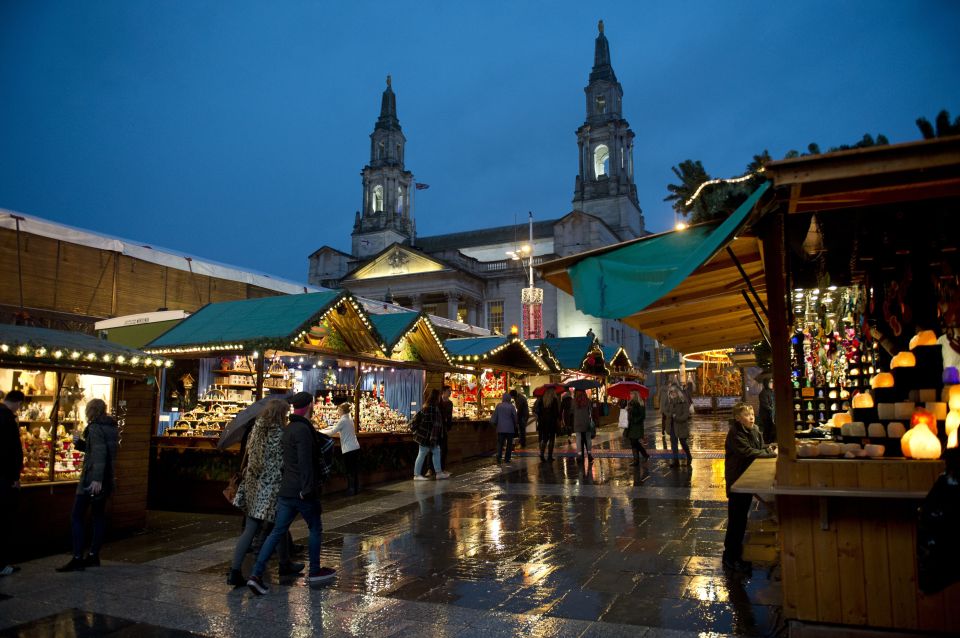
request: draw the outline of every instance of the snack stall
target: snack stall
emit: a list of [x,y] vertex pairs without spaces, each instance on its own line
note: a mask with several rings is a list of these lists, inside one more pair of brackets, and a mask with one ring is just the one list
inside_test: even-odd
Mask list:
[[117,490],[108,502],[112,531],[136,529],[145,525],[149,435],[155,416],[156,376],[170,361],[140,351],[110,343],[88,335],[26,326],[2,325],[0,329],[0,387],[6,392],[19,389],[27,396],[18,415],[24,458],[18,519],[22,522],[15,527],[15,547],[26,555],[38,552],[58,551],[69,544],[70,514],[83,462],[83,453],[74,447],[73,434],[82,435],[85,427],[84,409],[88,401],[101,398],[121,424],[122,441],[115,467],[119,480]]
[[[588,257],[575,256],[542,265],[545,279],[574,294],[579,309],[597,316],[620,318],[677,351],[688,352],[767,340],[771,344],[779,458],[755,461],[731,490],[777,500],[784,611],[793,636],[858,635],[895,631],[952,634],[960,633],[960,585],[951,574],[946,587],[921,592],[916,509],[944,468],[942,453],[952,454],[959,417],[951,415],[950,399],[960,409],[955,369],[960,341],[960,245],[960,137],[832,153],[770,163],[764,173],[768,179],[728,219],[624,243]],[[629,265],[660,262],[662,278],[633,279]],[[598,288],[633,290],[633,294],[610,298],[595,294]]]
[[[254,401],[269,394],[285,395],[304,390],[317,396],[314,419],[318,428],[335,423],[338,403],[351,402],[362,449],[365,480],[373,482],[392,477],[412,463],[414,445],[405,423],[421,398],[424,370],[450,370],[449,360],[426,316],[411,312],[369,316],[358,300],[348,293],[331,291],[208,305],[148,345],[147,351],[166,354],[175,360],[163,385],[164,408],[154,441],[150,503],[159,508],[221,508],[226,505],[218,491],[240,463],[238,446],[224,453],[216,449],[222,430],[235,414]],[[390,403],[395,389],[402,382],[411,401]],[[342,477],[334,476],[327,489],[337,490]],[[184,490],[195,496],[191,502],[184,502]]]

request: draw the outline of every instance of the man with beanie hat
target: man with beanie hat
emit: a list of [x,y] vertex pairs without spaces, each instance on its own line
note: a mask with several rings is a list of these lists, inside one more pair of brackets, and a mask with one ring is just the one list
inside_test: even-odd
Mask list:
[[247,585],[256,596],[266,594],[268,590],[262,579],[267,562],[281,538],[285,536],[298,513],[303,517],[309,528],[309,567],[308,582],[314,585],[332,580],[337,573],[334,569],[319,566],[322,529],[320,496],[323,470],[317,465],[322,462],[322,457],[333,445],[332,439],[316,432],[310,420],[313,408],[313,396],[306,392],[300,392],[287,399],[293,410],[282,437],[283,457],[283,467],[274,528],[262,545]]
[[[20,485],[20,476],[23,466],[23,452],[19,426],[16,415],[25,399],[24,394],[18,390],[13,390],[5,395],[0,406],[0,512],[3,512],[8,521],[15,520],[16,510]],[[12,521],[5,524],[0,524],[0,576],[7,576],[19,571],[19,567],[13,566],[10,559],[11,545],[10,533],[13,528]]]

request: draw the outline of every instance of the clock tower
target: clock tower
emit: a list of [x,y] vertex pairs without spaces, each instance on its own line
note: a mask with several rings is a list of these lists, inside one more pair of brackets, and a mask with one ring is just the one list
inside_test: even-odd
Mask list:
[[599,218],[618,234],[620,240],[627,240],[645,234],[643,217],[638,202],[632,157],[634,134],[622,114],[622,88],[612,68],[609,44],[604,34],[604,24],[601,20],[598,25],[599,32],[595,42],[594,64],[585,90],[586,100],[586,121],[577,131],[579,154],[579,173],[575,180],[574,208]]
[[386,87],[382,95],[380,115],[371,134],[370,163],[361,170],[363,194],[361,210],[357,211],[352,236],[352,257],[362,260],[378,253],[391,244],[409,242],[415,231],[410,212],[411,190],[413,186],[413,174],[404,168],[405,139],[397,116],[396,97],[392,89],[391,77],[387,75]]

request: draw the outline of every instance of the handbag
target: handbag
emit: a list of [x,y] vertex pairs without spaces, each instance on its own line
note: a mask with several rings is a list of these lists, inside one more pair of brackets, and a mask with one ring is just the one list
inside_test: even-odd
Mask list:
[[618,428],[624,430],[628,429],[629,423],[629,415],[628,408],[621,408],[619,412],[618,421]]
[[241,461],[241,465],[240,470],[232,475],[229,479],[226,486],[222,491],[223,495],[230,504],[233,505],[235,499],[241,482],[245,473],[247,464],[247,453],[245,451]]

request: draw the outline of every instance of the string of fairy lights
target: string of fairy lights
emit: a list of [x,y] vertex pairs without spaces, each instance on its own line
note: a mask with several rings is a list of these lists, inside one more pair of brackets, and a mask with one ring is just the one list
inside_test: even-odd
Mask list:
[[[731,184],[742,183],[762,174],[765,168],[761,167],[756,172],[749,172],[741,176],[732,178],[718,178],[709,180],[702,183],[697,189],[691,197],[687,199],[683,204],[687,207],[692,206],[700,196],[704,189],[710,186],[723,183]],[[687,224],[683,222],[679,222],[675,225],[677,230],[682,230],[686,228]]]

